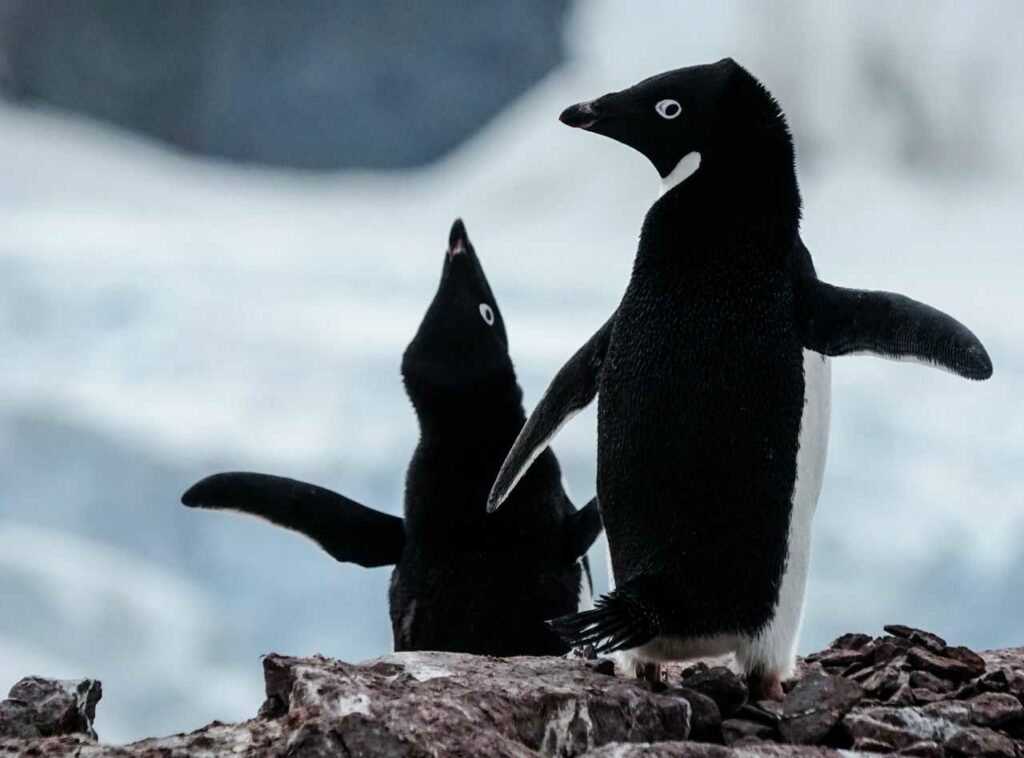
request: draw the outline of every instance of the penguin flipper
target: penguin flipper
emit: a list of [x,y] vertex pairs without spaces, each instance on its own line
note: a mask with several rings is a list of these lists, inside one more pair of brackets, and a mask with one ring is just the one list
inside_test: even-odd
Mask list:
[[576,511],[565,520],[565,556],[568,562],[573,563],[585,556],[590,547],[599,535],[603,527],[596,496],[582,508]]
[[365,567],[392,565],[398,562],[405,544],[403,519],[371,509],[332,491],[310,484],[287,478],[247,472],[228,472],[207,477],[191,487],[182,497],[182,503],[189,507],[222,510],[233,510],[258,516],[272,523],[300,533],[312,539],[338,561],[355,563]]
[[500,470],[488,498],[487,510],[492,513],[504,502],[517,483],[562,427],[576,414],[592,402],[597,393],[600,373],[615,318],[615,314],[580,348],[558,372],[517,437]]
[[553,619],[548,622],[549,626],[572,647],[594,646],[594,651],[600,654],[633,648],[643,645],[661,633],[661,619],[657,609],[653,581],[648,577],[639,577],[625,583],[596,601],[594,609]]
[[865,352],[896,360],[915,360],[942,368],[969,379],[984,380],[992,375],[992,363],[980,340],[965,326],[950,316],[932,307],[899,294],[842,288],[808,277],[800,280],[797,290],[797,326],[804,347],[825,355],[834,356]]

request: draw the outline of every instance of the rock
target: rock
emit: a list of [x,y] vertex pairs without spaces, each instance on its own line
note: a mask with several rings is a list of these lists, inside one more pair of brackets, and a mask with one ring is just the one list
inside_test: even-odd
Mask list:
[[[270,655],[264,661],[267,697],[256,719],[238,724],[213,724],[190,734],[145,740],[122,747],[99,745],[92,739],[91,718],[99,690],[86,684],[69,688],[49,680],[24,680],[0,706],[0,751],[0,758],[169,758],[369,756],[501,755],[516,756],[686,756],[692,758],[841,758],[835,747],[918,758],[1024,758],[1024,647],[977,654],[947,645],[937,652],[941,638],[909,627],[892,626],[889,636],[869,641],[839,638],[837,646],[797,662],[798,677],[787,682],[785,700],[750,702],[743,680],[716,660],[687,666],[665,664],[661,692],[637,679],[616,675],[610,660],[535,658],[502,659],[440,653],[402,653],[355,665],[317,657],[305,659]],[[831,655],[851,651],[859,656],[848,673]],[[87,724],[73,723],[84,712]]]
[[692,742],[668,742],[655,744],[612,744],[586,754],[586,758],[843,758],[843,754],[838,751],[815,747],[782,745],[770,742],[745,742],[734,749]]
[[837,638],[831,643],[830,648],[834,649],[855,650],[861,650],[874,640],[870,635],[859,633],[847,633]]
[[92,727],[96,706],[102,695],[101,682],[92,679],[74,680],[60,680],[37,677],[25,677],[12,687],[6,700],[0,702],[0,737],[45,737],[80,734],[94,740],[98,737]]
[[841,677],[822,674],[809,677],[801,681],[785,698],[779,730],[783,740],[792,744],[821,744],[840,721],[864,696],[864,691],[857,683]]
[[939,655],[920,647],[914,647],[907,652],[907,661],[916,668],[925,670],[939,677],[958,682],[962,682],[984,673],[985,669],[984,660],[971,653],[976,662],[972,660],[962,652],[954,653],[952,658],[950,654],[956,648],[947,648],[945,655]]
[[856,663],[864,661],[869,653],[866,651],[858,649],[848,649],[840,648],[838,649],[830,649],[808,656],[806,660],[819,663],[826,668],[846,668]]
[[1017,754],[1014,742],[1009,738],[991,729],[980,727],[971,727],[958,732],[945,742],[944,747],[948,754],[955,756],[983,756],[987,758],[1015,758]]
[[[886,750],[901,750],[921,742],[934,742],[942,744],[969,723],[969,709],[961,703],[937,703],[929,706],[896,708],[883,706],[869,708],[852,712],[845,717],[843,723],[853,741],[854,750],[875,750],[874,746],[881,745]],[[941,709],[936,706],[956,706],[952,708]]]
[[1019,700],[1010,694],[996,693],[985,693],[972,698],[966,702],[971,711],[971,722],[979,726],[988,727],[998,727],[1022,720],[1024,716],[1024,709]]
[[923,647],[935,653],[941,653],[947,648],[947,642],[942,638],[932,633],[906,626],[900,625],[885,625],[884,630],[895,636],[908,640],[911,644]]
[[870,697],[879,700],[885,700],[891,697],[902,685],[907,684],[908,677],[902,672],[902,666],[906,659],[901,656],[872,669],[870,674],[866,677],[855,677],[861,684],[865,693]]
[[703,694],[714,700],[724,718],[732,716],[746,701],[748,693],[747,687],[737,675],[724,666],[717,666],[697,673],[682,680],[683,687]]
[[936,693],[942,693],[951,692],[954,688],[954,684],[949,680],[940,678],[926,671],[912,671],[909,675],[909,685],[915,689],[920,689],[929,690]]
[[900,755],[911,756],[915,756],[919,758],[943,758],[945,755],[942,745],[935,742],[923,741],[914,744],[900,751]]
[[960,646],[955,647],[947,647],[943,653],[944,657],[958,661],[968,669],[971,677],[980,677],[986,673],[986,664],[983,658],[966,647]]
[[776,734],[776,729],[761,722],[745,719],[727,719],[722,722],[721,728],[723,741],[727,746],[740,742],[753,739],[758,741],[772,739]]
[[690,738],[701,741],[712,742],[721,742],[721,729],[722,717],[719,707],[713,699],[701,693],[691,689],[683,687],[669,690],[662,693],[666,696],[684,698],[690,705]]

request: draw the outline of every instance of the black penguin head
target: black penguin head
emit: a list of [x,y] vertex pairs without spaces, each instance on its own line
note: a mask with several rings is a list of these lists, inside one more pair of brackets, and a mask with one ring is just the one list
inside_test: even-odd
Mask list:
[[414,338],[405,351],[402,363],[402,374],[412,395],[419,386],[433,389],[462,391],[510,377],[514,385],[515,379],[509,354],[505,326],[498,306],[461,219],[457,219],[452,227],[439,286]]
[[789,137],[780,108],[764,87],[749,73],[729,57],[716,63],[682,68],[652,77],[626,89],[569,107],[559,117],[564,124],[610,137],[639,151],[652,162],[662,178],[668,177],[684,157],[691,153],[700,153],[702,163],[710,158],[746,152],[752,136],[765,129],[778,130],[788,143]]

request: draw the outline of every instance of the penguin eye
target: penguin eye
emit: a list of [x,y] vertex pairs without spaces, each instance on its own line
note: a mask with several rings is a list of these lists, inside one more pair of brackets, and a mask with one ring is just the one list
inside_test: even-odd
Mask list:
[[680,104],[676,101],[672,99],[664,99],[655,104],[655,109],[660,116],[668,120],[674,119],[680,115],[682,110]]
[[493,325],[495,320],[494,312],[490,306],[486,303],[480,303],[479,310],[481,316],[487,325]]

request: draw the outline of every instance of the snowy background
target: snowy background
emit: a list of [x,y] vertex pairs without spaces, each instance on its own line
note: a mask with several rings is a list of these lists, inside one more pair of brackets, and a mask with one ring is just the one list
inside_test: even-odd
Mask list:
[[[831,457],[818,516],[802,650],[815,649],[846,630],[878,631],[884,622],[915,623],[974,648],[1024,643],[1024,350],[1020,327],[1024,280],[1023,5],[1018,2],[614,2],[578,2],[565,29],[567,60],[441,160],[406,171],[314,174],[199,158],[104,124],[41,106],[0,106],[0,690],[27,674],[100,677],[106,690],[97,725],[102,738],[119,741],[251,716],[263,697],[258,655],[271,651],[365,659],[391,649],[385,597],[388,571],[339,565],[301,538],[245,518],[185,510],[177,498],[195,479],[219,469],[252,469],[312,480],[386,511],[400,512],[404,469],[418,432],[398,377],[399,357],[434,292],[451,219],[463,215],[501,306],[527,402],[532,405],[563,360],[612,312],[627,280],[640,222],[657,189],[654,170],[626,147],[557,124],[560,109],[668,68],[732,56],[760,76],[782,102],[795,134],[805,209],[803,234],[823,278],[839,284],[901,291],[954,314],[984,339],[995,364],[995,378],[979,385],[914,365],[853,357],[835,362]],[[593,412],[568,427],[555,444],[578,504],[593,493]],[[604,587],[603,546],[591,552]]]

